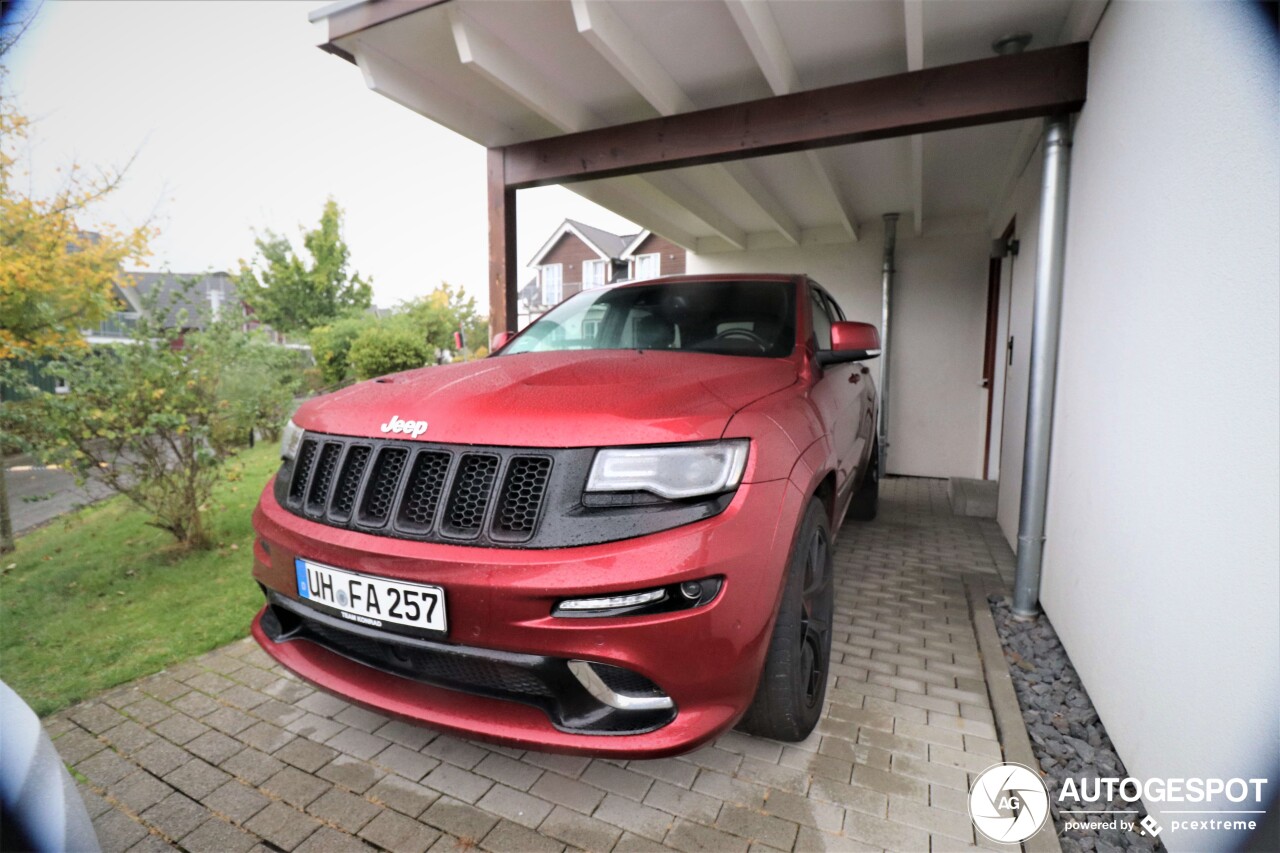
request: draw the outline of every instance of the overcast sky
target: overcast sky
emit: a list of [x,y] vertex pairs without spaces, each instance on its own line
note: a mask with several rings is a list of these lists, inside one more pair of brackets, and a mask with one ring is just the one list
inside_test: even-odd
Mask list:
[[[430,290],[442,280],[461,285],[487,305],[487,232],[484,149],[367,89],[358,68],[317,48],[325,33],[306,18],[321,2],[77,2],[46,0],[22,41],[6,57],[8,84],[21,110],[34,121],[31,144],[35,189],[47,193],[58,167],[71,163],[120,166],[137,152],[125,185],[102,211],[105,219],[123,227],[152,219],[160,229],[149,268],[189,272],[237,268],[238,259],[252,256],[254,229],[271,229],[290,236],[301,250],[300,227],[316,225],[326,196],[332,195],[346,211],[345,232],[355,269],[374,278],[376,303],[387,306]],[[632,224],[564,189],[546,188],[519,193],[519,261],[527,262],[565,216],[621,233],[636,230]]]

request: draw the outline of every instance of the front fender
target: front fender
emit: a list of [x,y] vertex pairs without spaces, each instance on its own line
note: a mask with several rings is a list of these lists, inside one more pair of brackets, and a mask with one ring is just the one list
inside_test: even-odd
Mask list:
[[[811,443],[797,459],[788,477],[792,485],[807,497],[817,494],[823,482],[835,469],[835,453],[829,437],[824,435]],[[833,493],[830,511],[834,513],[836,501]],[[835,526],[835,519],[831,518],[832,525]]]

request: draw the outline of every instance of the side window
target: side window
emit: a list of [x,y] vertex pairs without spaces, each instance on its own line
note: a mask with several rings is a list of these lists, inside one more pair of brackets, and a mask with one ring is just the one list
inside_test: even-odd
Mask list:
[[821,350],[830,350],[832,345],[831,331],[832,321],[826,302],[817,290],[811,288],[809,291],[812,322],[817,348]]

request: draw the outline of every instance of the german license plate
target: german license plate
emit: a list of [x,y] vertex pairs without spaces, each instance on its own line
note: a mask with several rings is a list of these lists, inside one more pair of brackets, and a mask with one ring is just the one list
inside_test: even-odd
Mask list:
[[347,621],[376,628],[392,628],[398,626],[432,632],[446,632],[447,624],[444,591],[441,587],[386,579],[348,571],[297,558],[295,562],[298,594],[302,599],[331,611]]

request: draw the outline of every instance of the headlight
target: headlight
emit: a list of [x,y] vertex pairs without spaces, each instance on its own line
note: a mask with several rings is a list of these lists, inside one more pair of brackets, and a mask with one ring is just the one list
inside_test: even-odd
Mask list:
[[704,444],[672,445],[638,448],[607,448],[597,451],[586,488],[587,492],[612,492],[647,491],[668,499],[676,499],[715,494],[735,488],[740,483],[745,467],[749,443],[745,438]]
[[295,458],[299,447],[304,437],[304,431],[291,418],[282,431],[281,459],[291,460]]

